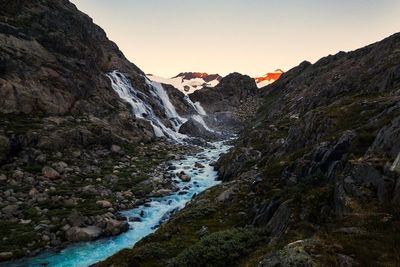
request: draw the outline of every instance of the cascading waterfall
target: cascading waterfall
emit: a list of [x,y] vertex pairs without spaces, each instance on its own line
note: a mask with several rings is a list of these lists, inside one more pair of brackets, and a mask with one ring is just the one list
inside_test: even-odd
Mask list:
[[[118,93],[119,97],[129,103],[132,109],[133,114],[138,118],[149,121],[152,126],[157,137],[166,137],[180,143],[185,139],[190,138],[187,136],[179,133],[179,128],[188,120],[182,117],[178,114],[167,93],[161,84],[150,80],[146,76],[145,79],[146,83],[149,87],[151,95],[155,99],[161,110],[163,110],[166,116],[172,124],[173,129],[166,127],[162,121],[157,116],[150,105],[144,101],[148,98],[148,96],[132,87],[131,83],[125,75],[118,71],[113,71],[107,74],[107,77],[111,80],[112,88]],[[189,97],[185,95],[185,100],[198,114],[192,116],[192,118],[201,124],[206,129],[211,132],[216,132],[208,127],[203,118],[203,117],[207,115],[205,111],[199,102],[193,103]]]
[[204,109],[199,102],[192,103],[194,102],[187,96],[185,96],[185,101],[195,109],[198,114],[199,115],[193,115],[192,118],[196,121],[200,123],[204,128],[210,132],[215,132],[213,133],[217,132],[208,127],[208,126],[202,117],[207,116],[207,114]]
[[167,93],[161,84],[150,80],[146,77],[146,82],[150,87],[151,91],[150,91],[152,95],[156,98],[164,109],[166,115],[171,122],[176,132],[177,131],[178,131],[181,125],[187,121],[187,119],[183,118],[177,113],[175,108],[173,104],[171,102]]
[[201,105],[200,102],[197,102],[193,103],[193,101],[189,98],[190,97],[186,95],[185,97],[185,101],[195,109],[197,113],[201,116],[207,116],[207,114],[204,109]]
[[[111,80],[112,88],[118,93],[119,97],[129,103],[132,108],[132,111],[136,117],[149,121],[152,126],[157,137],[166,137],[177,142],[182,142],[187,136],[179,133],[165,126],[162,122],[156,115],[150,105],[143,100],[147,98],[147,96],[139,91],[134,89],[128,79],[121,73],[117,71],[113,71],[107,74],[107,77]],[[171,121],[175,129],[180,127],[181,124],[184,123],[184,119],[179,116],[176,111],[163,88],[155,88],[152,86],[153,94],[156,94],[161,102],[160,105],[165,111],[167,116]]]

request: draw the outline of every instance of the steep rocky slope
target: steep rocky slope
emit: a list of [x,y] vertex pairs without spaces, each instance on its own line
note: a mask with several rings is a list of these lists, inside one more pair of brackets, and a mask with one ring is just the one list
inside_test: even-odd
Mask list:
[[[125,218],[120,218],[117,212],[141,204],[150,193],[159,189],[173,187],[171,179],[163,177],[160,163],[175,156],[186,149],[158,139],[151,124],[144,116],[157,116],[167,129],[172,129],[173,125],[164,102],[167,96],[162,99],[156,94],[157,88],[148,81],[141,70],[127,60],[115,44],[107,39],[105,32],[67,0],[17,1],[0,0],[0,237],[0,261],[37,253],[46,248],[61,247],[71,242],[93,239],[103,236],[115,235],[128,229]],[[148,106],[152,114],[133,114],[132,108],[118,96],[106,74],[117,69],[126,76],[135,90],[134,94]],[[182,116],[189,116],[196,113],[194,109],[185,99],[183,94],[173,88],[166,88],[167,94]],[[153,177],[162,176],[154,183]]]
[[399,163],[400,79],[400,34],[396,34],[380,42],[349,53],[342,52],[323,58],[314,64],[304,62],[286,73],[276,82],[267,88],[263,102],[254,121],[242,132],[233,149],[219,160],[218,166],[223,183],[199,196],[155,233],[141,241],[131,250],[124,250],[101,264],[101,266],[320,266],[397,266],[400,262],[398,246],[400,241],[400,167]]

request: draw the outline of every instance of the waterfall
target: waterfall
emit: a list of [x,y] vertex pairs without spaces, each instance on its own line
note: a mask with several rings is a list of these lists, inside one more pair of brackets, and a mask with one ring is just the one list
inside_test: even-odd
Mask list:
[[152,92],[158,96],[160,101],[160,105],[165,111],[167,116],[171,121],[174,127],[175,131],[165,126],[162,122],[156,115],[150,105],[145,102],[144,99],[148,98],[145,94],[133,88],[129,80],[121,73],[117,71],[113,71],[107,74],[107,76],[110,80],[113,88],[117,93],[121,99],[125,100],[131,106],[133,114],[138,118],[140,118],[149,121],[157,137],[166,137],[175,141],[180,142],[188,136],[180,134],[176,131],[176,126],[179,130],[180,125],[184,122],[184,119],[179,116],[176,111],[163,88],[156,88],[152,85]]
[[207,131],[211,132],[215,132],[215,131],[208,127],[208,126],[201,115],[193,115],[192,118],[196,121],[200,123]]
[[[133,88],[130,81],[125,75],[118,71],[113,71],[107,74],[107,76],[111,82],[112,88],[116,91],[120,98],[127,102],[131,106],[133,114],[138,118],[146,120],[150,123],[153,128],[156,137],[166,137],[180,143],[185,139],[189,138],[188,136],[178,133],[179,129],[187,120],[178,114],[167,93],[160,83],[152,81],[145,77],[146,84],[148,85],[151,96],[158,106],[164,113],[171,123],[173,129],[166,127],[159,117],[155,113],[150,105],[145,101],[150,97],[145,94]],[[211,132],[215,132],[207,126],[203,118],[207,114],[199,102],[193,103],[188,96],[185,96],[185,101],[198,113],[191,116],[194,120],[198,122],[206,129]]]
[[204,109],[201,105],[200,102],[197,102],[193,103],[193,101],[189,98],[190,97],[186,95],[185,97],[185,101],[194,108],[199,115],[203,116],[207,116],[207,114]]
[[192,103],[194,102],[186,95],[185,97],[185,101],[195,109],[198,114],[199,115],[193,115],[192,118],[196,121],[200,123],[204,128],[210,132],[216,133],[216,131],[215,131],[209,127],[208,126],[202,117],[207,116],[207,114],[204,109],[199,102]]
[[176,132],[177,131],[178,131],[181,125],[187,121],[187,119],[183,118],[177,113],[175,108],[173,104],[171,102],[169,97],[167,93],[161,84],[157,82],[152,81],[146,78],[146,82],[150,87],[151,93],[159,102],[159,103],[164,110],[166,115],[171,122]]

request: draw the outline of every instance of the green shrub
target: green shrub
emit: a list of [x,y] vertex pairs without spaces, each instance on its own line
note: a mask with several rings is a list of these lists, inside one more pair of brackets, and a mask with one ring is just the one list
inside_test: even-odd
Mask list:
[[199,266],[234,266],[238,259],[250,253],[257,244],[265,240],[265,235],[263,235],[261,231],[253,228],[233,228],[233,229],[217,232],[209,235],[190,247],[186,249],[175,258],[170,261],[169,266],[174,267],[178,267],[189,266],[194,267]]

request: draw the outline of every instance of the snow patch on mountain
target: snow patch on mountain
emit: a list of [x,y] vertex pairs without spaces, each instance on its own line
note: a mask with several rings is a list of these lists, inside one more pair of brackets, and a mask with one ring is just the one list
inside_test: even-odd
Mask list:
[[173,86],[181,91],[185,94],[190,94],[197,90],[201,89],[205,87],[214,87],[219,83],[222,78],[219,74],[212,74],[210,75],[206,73],[189,72],[185,72],[177,75],[177,76],[170,78],[165,78],[154,75],[148,74],[147,77],[151,80],[156,82],[165,84],[169,84]]

